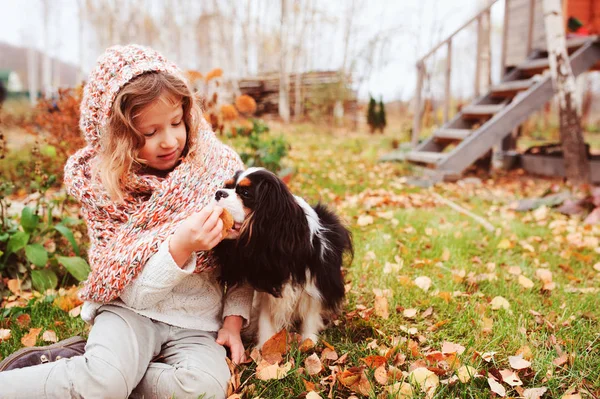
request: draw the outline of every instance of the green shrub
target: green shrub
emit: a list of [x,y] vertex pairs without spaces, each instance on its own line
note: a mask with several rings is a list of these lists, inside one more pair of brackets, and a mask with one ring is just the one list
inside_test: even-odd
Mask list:
[[63,285],[73,278],[79,281],[85,280],[90,269],[86,261],[81,256],[82,251],[75,238],[74,230],[78,225],[82,225],[82,221],[68,216],[62,210],[60,217],[53,215],[55,209],[63,210],[67,199],[65,194],[48,199],[46,195],[47,190],[53,183],[53,178],[47,178],[42,183],[40,193],[34,207],[26,206],[22,209],[20,216],[10,216],[6,213],[9,206],[9,196],[13,193],[14,187],[10,182],[0,183],[0,276],[8,278],[18,278],[28,286],[29,281],[37,291],[43,292],[48,289],[55,289],[59,284],[59,277],[62,281]]
[[269,132],[269,128],[262,120],[252,119],[252,128],[249,132],[242,128],[238,128],[237,136],[246,135],[247,139],[246,143],[244,144],[245,148],[239,153],[244,163],[249,167],[263,167],[275,173],[279,172],[282,168],[282,159],[288,154],[289,145],[282,136],[276,137],[265,137],[265,134]]

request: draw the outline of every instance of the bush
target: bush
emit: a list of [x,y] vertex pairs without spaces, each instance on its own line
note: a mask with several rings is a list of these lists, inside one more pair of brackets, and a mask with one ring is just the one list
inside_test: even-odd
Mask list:
[[4,181],[0,186],[0,274],[8,279],[18,278],[27,286],[30,282],[36,290],[43,292],[48,289],[57,288],[60,278],[64,284],[70,279],[81,281],[85,279],[90,269],[88,264],[81,256],[81,249],[76,239],[76,235],[82,236],[81,232],[74,230],[79,226],[84,227],[81,220],[68,216],[64,211],[64,207],[67,200],[66,194],[59,194],[49,199],[46,192],[53,182],[49,179],[42,186],[34,207],[24,206],[19,217],[11,217],[6,213],[10,203],[8,199],[15,187],[10,183]]
[[252,129],[248,132],[245,127],[237,127],[237,135],[243,135],[247,137],[246,147],[240,154],[243,161],[248,167],[256,166],[257,167],[263,167],[275,173],[279,172],[282,168],[282,159],[288,154],[289,145],[282,136],[271,138],[265,137],[265,133],[269,133],[269,128],[262,120],[252,119]]

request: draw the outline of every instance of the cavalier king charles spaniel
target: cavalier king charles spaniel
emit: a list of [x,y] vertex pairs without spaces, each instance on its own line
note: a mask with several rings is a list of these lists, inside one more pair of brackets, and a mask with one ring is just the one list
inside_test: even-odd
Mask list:
[[247,282],[256,290],[254,300],[252,324],[256,322],[258,347],[262,346],[268,339],[282,329],[298,325],[302,338],[318,342],[318,334],[324,327],[323,315],[337,313],[340,309],[345,294],[342,267],[347,253],[350,260],[353,254],[351,234],[336,215],[321,204],[312,207],[303,199],[292,194],[283,181],[274,174],[262,168],[250,168],[245,171],[239,171],[215,194],[216,204],[228,210],[234,218],[234,231],[213,250],[221,269],[221,280],[230,286]]

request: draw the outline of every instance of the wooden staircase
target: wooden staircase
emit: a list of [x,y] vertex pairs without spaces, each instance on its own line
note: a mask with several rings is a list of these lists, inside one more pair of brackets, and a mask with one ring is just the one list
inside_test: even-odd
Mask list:
[[[413,163],[425,165],[434,168],[439,179],[456,177],[513,131],[517,127],[524,122],[531,113],[539,109],[554,96],[554,92],[550,75],[547,54],[535,50],[528,59],[505,76],[503,81],[490,89],[488,93],[478,98],[471,104],[466,106],[432,135],[405,155],[405,159]],[[600,40],[595,36],[567,41],[571,65],[575,76],[587,71],[600,61]]]

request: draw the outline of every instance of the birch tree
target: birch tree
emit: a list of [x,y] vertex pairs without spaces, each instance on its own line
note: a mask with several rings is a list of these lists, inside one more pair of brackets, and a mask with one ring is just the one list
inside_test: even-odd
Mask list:
[[289,11],[288,9],[287,0],[281,0],[281,13],[280,36],[280,69],[279,73],[280,77],[279,82],[279,101],[278,108],[280,116],[285,123],[289,123],[290,117],[289,94],[289,78],[287,70],[287,59],[288,35],[288,15]]
[[581,119],[578,111],[575,80],[566,49],[566,43],[564,25],[560,0],[543,0],[544,20],[545,24],[549,63],[554,89],[558,98],[560,127],[560,138],[562,145],[567,180],[575,184],[590,183],[590,166],[587,156],[581,125]]

